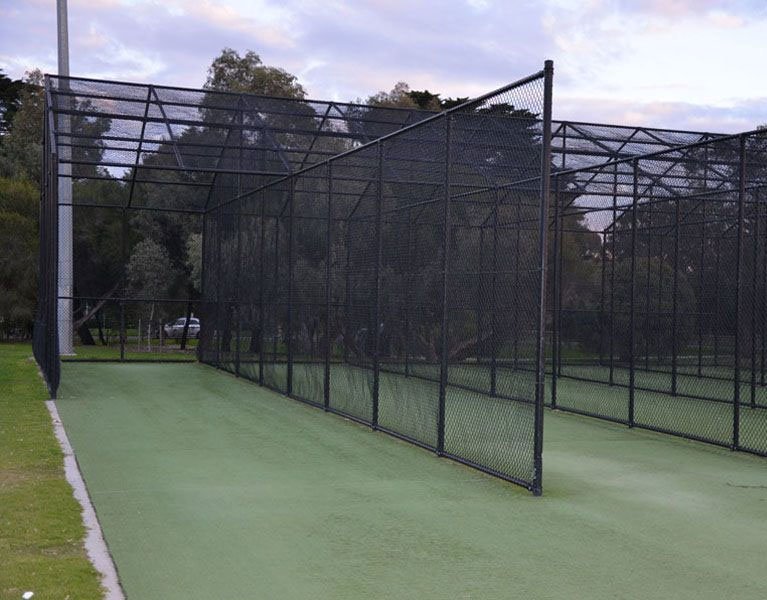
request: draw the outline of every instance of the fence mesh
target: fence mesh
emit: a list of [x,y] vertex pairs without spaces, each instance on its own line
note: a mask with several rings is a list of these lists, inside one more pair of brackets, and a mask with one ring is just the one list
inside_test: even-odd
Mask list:
[[[575,122],[543,122],[547,103],[542,73],[462,108],[441,114],[425,111],[58,77],[47,78],[41,223],[39,298],[33,348],[53,396],[59,381],[59,352],[73,336],[73,360],[200,360],[540,491],[540,332],[547,330],[549,402],[555,407],[767,455],[765,371],[767,356],[767,213],[764,196],[767,148],[763,131],[740,136]],[[541,206],[542,178],[550,165],[555,168],[550,205]],[[540,321],[542,256],[547,251],[546,323]],[[541,246],[541,223],[548,224],[548,244]],[[57,250],[71,243],[71,263]]]
[[[216,185],[212,207],[205,218],[215,231],[205,238],[203,319],[218,324],[202,338],[201,360],[235,372],[286,394],[362,422],[445,455],[540,491],[540,439],[542,428],[536,382],[540,325],[536,317],[541,287],[541,172],[550,159],[548,132],[550,108],[544,105],[544,72],[469,104],[436,116],[277,181],[245,192]],[[259,312],[259,344],[235,347],[235,357],[217,350],[223,339],[248,337],[249,314]],[[260,240],[247,248],[225,240],[251,233],[257,222],[261,228]],[[259,269],[258,284],[242,287],[244,271]],[[513,269],[507,266],[506,255],[516,251]],[[243,369],[244,354],[251,366]]]
[[564,409],[761,454],[767,453],[767,404],[765,394],[764,361],[766,332],[764,317],[766,286],[764,189],[766,136],[762,131],[689,145],[628,160],[555,175],[552,276],[550,283],[552,333],[551,404]]

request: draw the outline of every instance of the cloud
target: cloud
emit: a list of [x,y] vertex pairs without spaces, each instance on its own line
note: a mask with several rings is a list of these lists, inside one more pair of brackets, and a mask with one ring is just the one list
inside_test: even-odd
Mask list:
[[[729,131],[767,121],[760,108],[767,95],[767,79],[757,76],[763,66],[757,51],[767,38],[767,6],[760,0],[548,0],[498,3],[491,0],[423,0],[415,3],[404,0],[69,0],[72,74],[197,87],[204,83],[206,68],[223,47],[256,51],[267,64],[279,66],[298,75],[312,97],[349,100],[389,88],[397,81],[405,80],[415,89],[427,89],[448,96],[474,96],[541,68],[544,58],[555,59],[555,114],[578,120],[616,121],[643,120],[648,125],[686,125]],[[0,67],[16,77],[33,66],[56,71],[54,0],[4,0],[0,9]]]

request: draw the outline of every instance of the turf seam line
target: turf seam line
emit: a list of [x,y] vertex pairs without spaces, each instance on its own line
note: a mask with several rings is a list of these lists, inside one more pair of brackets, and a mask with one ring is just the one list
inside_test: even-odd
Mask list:
[[125,600],[125,594],[120,583],[115,563],[106,543],[101,527],[73,450],[60,417],[54,400],[47,400],[46,405],[50,414],[55,434],[64,456],[64,468],[66,479],[73,489],[73,495],[82,507],[82,516],[86,529],[84,544],[88,558],[101,577],[101,583],[105,591],[105,600]]

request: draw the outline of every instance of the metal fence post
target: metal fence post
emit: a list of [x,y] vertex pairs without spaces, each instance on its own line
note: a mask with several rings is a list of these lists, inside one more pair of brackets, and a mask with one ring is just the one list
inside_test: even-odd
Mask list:
[[757,329],[756,325],[757,319],[756,306],[757,292],[757,263],[759,251],[759,206],[758,200],[753,203],[752,215],[754,215],[752,233],[753,238],[752,249],[751,273],[750,320],[750,398],[752,408],[756,408],[756,379]]
[[536,495],[541,495],[542,489],[543,414],[545,386],[545,338],[547,271],[548,249],[548,213],[550,197],[552,108],[553,74],[553,61],[547,60],[544,67],[544,81],[543,126],[541,157],[541,182],[539,204],[539,270],[538,311],[536,327],[537,342],[536,347],[535,407],[534,446],[533,458],[534,462],[532,491]]
[[734,334],[734,379],[733,404],[732,449],[738,449],[740,445],[740,374],[741,310],[741,283],[742,258],[743,242],[743,206],[745,199],[746,169],[745,161],[746,155],[746,136],[742,134],[739,138],[739,154],[737,223],[737,242],[735,272],[735,311]]
[[[494,198],[493,221],[492,252],[491,298],[491,339],[490,390],[491,395],[495,396],[497,391],[498,330],[497,299],[498,246],[498,224],[500,200],[499,197],[500,192],[497,189]],[[518,318],[515,299],[515,320]],[[515,285],[514,293],[516,299],[518,289]],[[518,262],[519,258],[517,254],[516,260],[517,264],[516,270],[518,273]],[[515,340],[518,331],[518,327],[515,327]]]
[[636,224],[638,197],[639,159],[632,160],[633,172],[633,187],[631,215],[631,230],[630,275],[629,289],[630,303],[629,344],[629,361],[630,359],[629,385],[628,423],[630,427],[634,427],[635,417],[635,354],[634,350],[635,342],[635,280],[636,258]]
[[327,188],[327,216],[326,249],[325,290],[325,309],[326,313],[325,332],[325,358],[323,392],[323,402],[324,410],[329,410],[330,404],[330,365],[332,349],[331,324],[331,312],[332,290],[331,276],[332,248],[333,206],[332,201],[333,197],[332,186],[332,162],[327,162],[326,182]]
[[484,260],[485,230],[484,223],[479,226],[480,239],[479,240],[478,265],[478,277],[477,290],[474,299],[474,306],[476,325],[476,331],[477,347],[476,352],[477,364],[484,367],[483,358],[485,350],[484,337],[483,307],[484,289]]
[[675,200],[675,228],[673,267],[672,292],[672,362],[671,385],[671,394],[676,397],[677,393],[678,357],[677,328],[678,286],[679,257],[680,235],[680,223],[681,219],[680,210],[680,203],[678,197]]
[[702,205],[702,215],[701,236],[699,268],[697,302],[697,323],[698,343],[697,372],[698,376],[702,376],[703,348],[703,306],[703,291],[705,286],[704,269],[705,265],[706,243],[706,200],[704,199]]
[[237,117],[239,128],[239,137],[237,166],[238,172],[236,176],[236,191],[238,199],[235,204],[237,212],[236,219],[237,234],[236,247],[236,251],[234,297],[234,315],[236,331],[235,336],[235,376],[240,377],[241,343],[241,324],[242,318],[241,291],[241,260],[242,254],[241,250],[242,226],[242,177],[241,173],[242,167],[243,135],[243,114],[241,110],[238,110]]
[[221,308],[221,252],[221,244],[223,225],[221,215],[222,208],[217,208],[215,215],[216,239],[216,331],[217,335],[216,344],[216,366],[220,368],[221,364],[222,327]]
[[606,254],[607,236],[606,229],[603,229],[601,239],[601,256],[600,293],[599,326],[599,333],[600,337],[599,346],[599,367],[604,366],[604,339],[605,333],[604,329],[605,315],[606,275],[606,264],[607,258]]
[[264,364],[265,342],[265,259],[266,213],[266,192],[260,192],[260,228],[259,251],[259,341],[258,345],[259,355],[259,385],[264,385]]
[[126,333],[125,314],[125,299],[127,296],[127,240],[128,231],[127,211],[123,208],[121,218],[121,265],[123,269],[122,282],[122,290],[120,304],[120,362],[125,360]]
[[404,373],[406,377],[410,377],[411,330],[412,327],[410,309],[410,292],[412,284],[412,277],[414,270],[412,263],[413,251],[412,253],[413,237],[412,230],[413,226],[412,221],[411,208],[406,209],[407,223],[407,238],[406,242],[407,246],[406,254],[407,258],[406,267],[406,274],[405,305],[404,310],[405,314],[404,357]]
[[450,201],[451,123],[452,118],[449,114],[444,117],[445,123],[445,164],[444,183],[442,247],[441,268],[442,273],[441,306],[441,322],[440,349],[441,353],[439,391],[437,434],[437,455],[443,455],[445,443],[445,426],[446,392],[448,376],[448,272],[450,261],[449,251],[450,233],[451,228]]
[[295,179],[291,176],[288,181],[288,225],[287,229],[288,245],[288,262],[287,285],[287,313],[286,334],[287,356],[287,378],[286,387],[288,396],[292,394],[293,364],[293,332],[292,328],[293,296],[293,212]]
[[760,385],[765,387],[765,370],[767,359],[766,353],[767,347],[767,221],[764,227],[764,238],[762,239],[761,272],[761,293],[759,294],[760,300],[760,353]]
[[382,222],[383,184],[383,144],[379,141],[377,145],[377,184],[375,226],[375,254],[376,260],[375,264],[374,331],[373,368],[372,421],[371,425],[374,430],[378,428],[379,405],[380,373],[380,331],[381,327],[380,308],[381,282],[382,240]]
[[608,381],[610,386],[614,386],[614,359],[615,325],[615,278],[616,252],[617,222],[617,163],[614,167],[612,203],[612,219],[611,226],[612,230],[611,239],[611,249],[612,247],[610,266],[610,304],[609,308],[610,314],[609,360],[609,372]]
[[551,407],[556,409],[557,401],[557,379],[559,368],[559,361],[560,345],[559,347],[561,301],[560,290],[560,268],[561,264],[559,259],[560,247],[561,224],[560,219],[559,177],[555,175],[553,195],[554,215],[553,258],[553,281],[552,300],[553,304],[552,325],[552,369],[551,392]]

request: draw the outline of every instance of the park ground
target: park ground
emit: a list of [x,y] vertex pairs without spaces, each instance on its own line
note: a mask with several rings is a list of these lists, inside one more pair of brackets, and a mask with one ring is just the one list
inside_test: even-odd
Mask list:
[[587,418],[547,411],[544,453],[544,496],[537,498],[518,487],[457,464],[410,445],[199,364],[126,364],[64,363],[58,406],[129,599],[290,598],[609,598],[754,599],[767,597],[767,571],[763,568],[767,536],[767,464],[762,458]]

